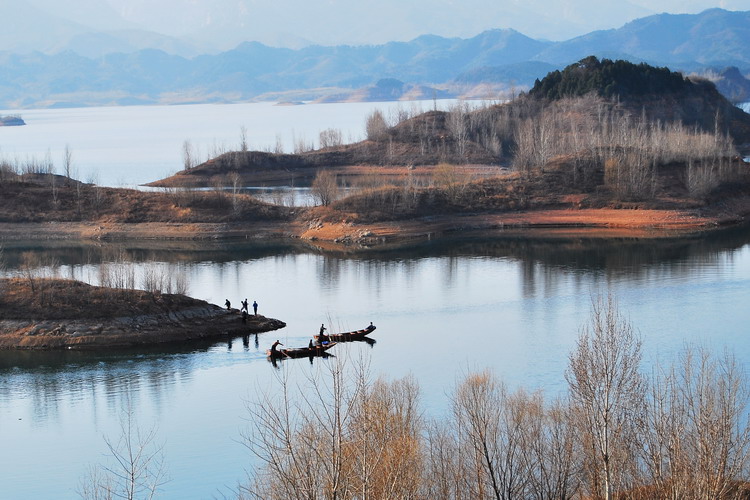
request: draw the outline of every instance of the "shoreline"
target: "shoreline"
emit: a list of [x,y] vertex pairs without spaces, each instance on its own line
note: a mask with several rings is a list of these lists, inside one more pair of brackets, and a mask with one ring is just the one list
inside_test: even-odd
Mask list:
[[572,208],[499,213],[438,215],[405,220],[370,222],[329,222],[318,219],[307,221],[235,223],[161,223],[157,222],[133,223],[87,222],[0,223],[0,245],[4,241],[82,240],[99,241],[153,240],[176,241],[294,240],[335,247],[370,247],[393,246],[418,240],[429,240],[467,232],[482,232],[489,236],[548,233],[552,235],[589,235],[599,237],[632,237],[655,238],[706,232],[719,228],[742,224],[750,213],[750,199],[730,202],[722,210],[688,209],[690,210],[587,208],[582,209]]

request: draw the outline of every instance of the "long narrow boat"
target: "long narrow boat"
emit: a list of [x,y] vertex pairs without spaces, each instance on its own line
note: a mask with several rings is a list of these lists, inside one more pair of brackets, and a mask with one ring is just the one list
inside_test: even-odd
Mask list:
[[327,335],[315,335],[314,339],[319,342],[322,340],[327,340],[339,342],[344,341],[369,340],[365,337],[377,328],[371,324],[363,329],[350,332],[335,333]]
[[328,349],[334,346],[337,342],[328,342],[323,344],[316,344],[311,347],[289,348],[279,349],[275,352],[272,352],[269,348],[266,352],[267,356],[274,359],[295,358],[318,356],[324,355]]

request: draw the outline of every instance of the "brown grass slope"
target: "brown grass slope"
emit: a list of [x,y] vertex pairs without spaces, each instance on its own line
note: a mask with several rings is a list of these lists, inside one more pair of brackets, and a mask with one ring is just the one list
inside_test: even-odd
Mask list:
[[[328,222],[343,220],[362,223],[403,220],[441,215],[458,214],[531,212],[543,210],[617,209],[638,210],[680,210],[719,211],[729,200],[750,198],[750,167],[737,157],[732,162],[741,173],[735,180],[720,185],[705,197],[691,197],[686,185],[687,165],[680,163],[661,165],[655,169],[654,194],[645,199],[633,200],[622,200],[605,185],[603,169],[598,169],[593,177],[584,182],[574,179],[574,164],[570,157],[558,157],[531,175],[512,173],[491,178],[411,190],[408,186],[387,186],[366,191],[335,202],[329,207],[319,207],[309,212]],[[737,219],[741,219],[744,214],[738,212]]]
[[289,217],[289,209],[264,203],[242,194],[232,195],[222,191],[208,192],[146,192],[130,189],[100,187],[50,175],[20,176],[0,181],[0,222],[54,222],[87,221],[122,223],[168,222],[191,223],[204,222],[219,223],[237,221],[273,221],[284,220]]

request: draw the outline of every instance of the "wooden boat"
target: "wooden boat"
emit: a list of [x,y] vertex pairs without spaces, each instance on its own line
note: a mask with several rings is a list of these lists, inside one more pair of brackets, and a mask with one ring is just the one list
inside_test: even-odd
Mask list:
[[274,353],[269,349],[265,352],[269,358],[279,359],[290,358],[299,358],[316,356],[320,356],[325,354],[327,350],[334,346],[337,342],[328,342],[326,343],[313,345],[312,347],[288,348],[279,349]]
[[322,340],[328,340],[338,342],[345,341],[368,340],[372,340],[365,337],[377,328],[371,324],[369,326],[363,329],[350,332],[335,333],[327,335],[315,335],[314,338],[318,343]]

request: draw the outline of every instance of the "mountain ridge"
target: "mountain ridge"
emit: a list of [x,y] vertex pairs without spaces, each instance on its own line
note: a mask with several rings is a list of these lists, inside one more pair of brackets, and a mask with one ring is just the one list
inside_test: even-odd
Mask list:
[[[750,54],[744,48],[750,45],[750,11],[731,11],[712,9],[694,15],[661,14],[635,20],[618,29],[593,32],[564,42],[538,41],[512,29],[491,29],[467,39],[422,35],[408,42],[391,42],[380,45],[307,46],[301,49],[275,48],[256,42],[244,42],[229,51],[187,57],[156,48],[86,57],[69,50],[53,54],[0,52],[0,108],[106,105],[247,101],[303,91],[307,99],[329,99],[333,95],[373,95],[362,91],[383,79],[396,79],[410,87],[419,86],[434,88],[451,97],[472,96],[481,88],[488,94],[480,97],[498,98],[501,92],[513,92],[530,88],[534,80],[587,56],[643,62],[685,72],[721,71],[730,65],[745,74],[750,73]],[[129,47],[121,38],[113,37],[107,43]],[[82,34],[81,45],[93,46],[98,38],[88,40]],[[159,43],[170,44],[169,37]],[[187,53],[191,47],[181,47]]]

